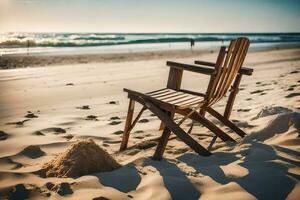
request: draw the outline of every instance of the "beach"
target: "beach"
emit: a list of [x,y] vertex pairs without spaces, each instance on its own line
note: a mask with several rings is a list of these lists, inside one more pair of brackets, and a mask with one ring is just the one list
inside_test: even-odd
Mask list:
[[[1,56],[0,88],[0,199],[5,199],[19,188],[32,199],[231,199],[286,199],[297,200],[300,195],[300,142],[299,138],[300,128],[300,48],[274,49],[250,51],[243,65],[254,69],[253,75],[243,77],[230,119],[246,132],[247,136],[243,140],[210,116],[214,123],[238,140],[237,144],[225,143],[218,138],[211,148],[212,155],[208,157],[199,156],[172,134],[162,161],[155,161],[151,159],[156,147],[157,139],[162,134],[158,129],[161,121],[146,110],[137,125],[131,132],[128,151],[119,152],[129,101],[123,88],[128,88],[144,92],[148,92],[166,87],[169,69],[166,65],[167,60],[192,64],[196,59],[215,62],[218,54],[218,50],[182,50],[101,54],[57,55],[5,55]],[[90,138],[116,160],[122,166],[112,171],[95,173],[73,178],[42,177],[38,172],[45,164],[64,152],[73,144]],[[184,71],[182,88],[201,92],[205,92],[209,80],[208,76]],[[209,146],[213,136],[212,132],[196,123],[190,135],[205,147]],[[222,113],[226,103],[226,98],[213,107]],[[185,130],[189,129],[191,122],[188,120],[180,126]],[[29,154],[24,151],[28,146],[36,146]],[[49,189],[49,183],[62,190]],[[142,106],[138,105],[135,111],[136,115]],[[180,120],[180,116],[175,116],[176,121]]]

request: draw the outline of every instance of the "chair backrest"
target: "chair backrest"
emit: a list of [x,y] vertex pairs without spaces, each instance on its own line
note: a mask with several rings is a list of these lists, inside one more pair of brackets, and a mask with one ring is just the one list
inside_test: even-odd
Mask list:
[[216,74],[212,76],[206,93],[206,103],[208,106],[212,105],[217,102],[224,97],[230,88],[232,83],[235,79],[242,65],[247,53],[250,43],[247,38],[242,37],[235,40],[232,40],[227,50],[226,51],[226,47],[221,47],[218,58],[216,64]]

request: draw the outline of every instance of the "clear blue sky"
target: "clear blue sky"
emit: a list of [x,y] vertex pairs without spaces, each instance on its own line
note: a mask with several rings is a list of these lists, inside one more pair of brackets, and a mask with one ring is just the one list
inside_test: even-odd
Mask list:
[[0,0],[0,32],[14,31],[69,32],[300,32],[300,0]]

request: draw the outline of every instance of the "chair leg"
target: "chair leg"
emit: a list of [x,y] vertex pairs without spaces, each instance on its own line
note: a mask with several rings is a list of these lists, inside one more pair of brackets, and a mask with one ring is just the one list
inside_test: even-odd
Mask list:
[[[193,120],[192,119],[192,123],[189,130],[188,129],[188,134],[191,134],[192,130],[194,126],[195,121]],[[205,117],[205,115],[206,111],[204,109],[200,109],[199,114],[204,117]]]
[[[211,131],[215,134],[221,139],[224,141],[231,141],[236,142],[233,138],[228,135],[222,130],[215,125],[210,121],[204,117],[200,114],[196,112],[195,112],[188,117],[200,123]],[[185,109],[183,110],[179,110],[177,111],[179,114],[186,115],[192,111],[191,109]]]
[[159,130],[163,130],[165,128],[165,124],[162,120],[160,124]]
[[207,108],[207,111],[213,116],[223,123],[225,125],[229,127],[230,128],[240,136],[243,137],[247,134],[239,128],[228,119],[223,116],[219,113],[213,109],[211,108]]
[[124,130],[121,144],[120,149],[120,151],[122,151],[126,149],[127,147],[129,136],[130,130],[129,132],[129,127],[131,126],[134,110],[135,101],[132,99],[130,99],[129,104],[127,116]]
[[[206,149],[202,146],[190,136],[182,129],[165,113],[159,108],[149,101],[145,101],[145,106],[157,116],[165,123],[167,128],[175,134],[185,143],[190,147],[196,152],[201,155],[206,156],[208,156],[212,154]],[[166,136],[168,135],[166,134],[165,134]]]
[[[157,146],[155,153],[154,152],[153,159],[156,160],[161,160],[169,138],[171,132],[167,127],[165,127],[164,128],[162,135]],[[168,115],[171,117],[172,117],[172,115],[169,111],[167,114]],[[161,124],[164,124],[164,127],[165,123],[161,122]]]
[[[160,124],[159,130],[164,130],[166,126],[164,122],[162,120]],[[173,120],[175,113],[173,112],[169,112],[172,114],[170,116]]]

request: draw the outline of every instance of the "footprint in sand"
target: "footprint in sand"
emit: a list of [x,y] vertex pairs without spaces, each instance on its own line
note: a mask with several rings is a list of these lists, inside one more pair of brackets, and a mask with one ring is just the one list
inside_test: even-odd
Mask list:
[[[91,200],[110,200],[108,198],[101,196],[97,197],[96,197]],[[127,194],[127,196],[128,196],[128,195]]]
[[252,109],[238,109],[237,112],[248,112]]
[[86,120],[97,121],[98,121],[97,116],[93,115],[90,115],[86,117]]
[[123,131],[121,130],[117,131],[116,131],[113,133],[111,133],[115,135],[119,135],[123,134]]
[[137,122],[142,123],[146,123],[150,121],[147,119],[142,119]]
[[121,143],[121,140],[105,140],[107,141],[103,141],[103,145],[105,143],[112,144],[116,144]]
[[113,121],[108,124],[110,125],[116,125],[122,123],[121,121]]
[[11,122],[5,124],[9,125],[12,125],[23,126],[25,122],[29,121],[31,119],[26,119],[21,121],[15,122]]
[[296,96],[300,96],[300,93],[291,93],[287,95],[286,94],[285,98],[291,98]]
[[246,101],[248,101],[252,100],[252,98],[247,98]]
[[74,83],[67,83],[66,86],[74,86]]
[[285,90],[287,91],[293,91],[294,89],[294,87],[289,87],[289,88]]
[[114,116],[109,119],[111,120],[120,120],[120,117],[116,116]]
[[262,84],[262,82],[258,82],[261,83],[257,85],[257,87],[261,87],[271,85],[271,83],[266,83]]
[[29,145],[31,146],[28,146],[21,151],[20,154],[24,155],[30,158],[34,159],[45,155],[45,152],[41,150],[39,146],[33,145]]
[[132,138],[141,139],[146,138],[143,136],[135,136]]
[[40,131],[36,131],[32,134],[34,135],[41,136],[45,136],[45,134]]
[[78,109],[89,110],[90,109],[89,105],[82,105],[84,106],[76,107]]
[[300,72],[296,70],[289,73],[290,74],[296,74]]
[[27,111],[27,114],[23,117],[30,118],[37,118],[39,117],[30,111]]
[[270,90],[268,89],[264,90],[257,90],[250,92],[250,94],[254,94],[263,93],[265,91]]
[[42,133],[42,134],[47,133],[62,134],[66,133],[66,130],[62,128],[56,127],[50,127],[52,128],[48,128],[38,131]]
[[138,130],[133,133],[144,133],[144,131],[142,130]]
[[120,103],[117,101],[111,101],[107,103],[110,104],[118,105]]
[[0,140],[6,140],[9,136],[6,132],[2,131],[0,131]]

